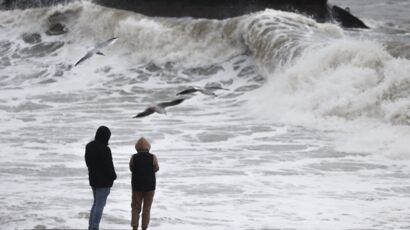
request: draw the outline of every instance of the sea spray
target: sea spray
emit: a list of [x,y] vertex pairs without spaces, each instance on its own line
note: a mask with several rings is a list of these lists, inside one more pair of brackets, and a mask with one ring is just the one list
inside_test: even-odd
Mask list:
[[[252,93],[247,108],[257,116],[280,122],[297,124],[333,130],[338,130],[335,139],[343,151],[352,150],[375,153],[381,153],[390,157],[410,157],[403,146],[410,135],[409,129],[410,119],[410,60],[395,58],[388,53],[383,45],[377,42],[344,36],[340,38],[331,38],[319,45],[315,43],[306,46],[297,57],[272,70],[266,66],[267,83],[259,90]],[[377,135],[368,135],[371,133],[377,133]],[[351,143],[352,147],[346,143]]]
[[242,20],[244,42],[252,54],[252,55],[259,63],[261,68],[267,70],[272,71],[281,66],[288,64],[301,54],[304,49],[314,46],[320,46],[330,38],[335,37],[340,37],[344,34],[339,27],[331,24],[320,24],[309,18],[298,14],[281,11],[271,10],[267,10],[250,15]]

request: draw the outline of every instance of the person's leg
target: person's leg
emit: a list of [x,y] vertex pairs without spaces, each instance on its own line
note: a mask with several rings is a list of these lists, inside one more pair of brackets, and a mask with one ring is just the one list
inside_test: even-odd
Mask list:
[[142,222],[142,228],[143,230],[147,229],[150,221],[150,210],[153,202],[153,198],[155,193],[155,191],[151,191],[147,192],[144,192],[143,195],[143,203]]
[[132,210],[131,217],[131,226],[134,228],[138,228],[139,219],[140,211],[141,213],[142,199],[142,192],[140,192],[132,191],[132,201],[131,206]]
[[96,202],[95,197],[95,189],[94,187],[90,187],[92,188],[93,196],[93,202],[90,213],[89,218],[89,225],[88,229],[90,230],[91,228],[92,223],[92,219],[95,207]]
[[93,230],[98,230],[99,228],[99,224],[102,216],[103,210],[105,206],[107,198],[110,192],[110,188],[109,187],[107,188],[95,188],[95,204],[92,217],[90,229]]

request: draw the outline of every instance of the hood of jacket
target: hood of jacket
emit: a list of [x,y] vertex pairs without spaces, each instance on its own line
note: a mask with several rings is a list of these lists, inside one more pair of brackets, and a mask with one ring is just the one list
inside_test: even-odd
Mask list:
[[108,141],[109,141],[111,134],[110,129],[105,126],[101,126],[97,129],[95,137],[95,141],[99,142],[105,145],[108,145]]
[[151,147],[150,143],[143,137],[141,137],[137,142],[135,146],[135,148],[137,151],[138,152],[149,152]]

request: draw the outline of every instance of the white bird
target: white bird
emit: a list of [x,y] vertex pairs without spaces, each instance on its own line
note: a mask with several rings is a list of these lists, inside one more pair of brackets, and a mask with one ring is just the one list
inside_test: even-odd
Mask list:
[[159,103],[153,106],[150,106],[142,112],[133,117],[134,118],[138,118],[147,116],[154,113],[155,112],[162,114],[166,114],[166,112],[165,108],[171,106],[177,105],[181,103],[186,99],[184,98],[180,98],[172,101]]
[[118,38],[119,37],[113,37],[106,41],[98,44],[91,50],[86,53],[80,60],[75,63],[75,67],[76,66],[87,59],[91,57],[95,54],[101,55],[105,55],[99,50],[115,43]]

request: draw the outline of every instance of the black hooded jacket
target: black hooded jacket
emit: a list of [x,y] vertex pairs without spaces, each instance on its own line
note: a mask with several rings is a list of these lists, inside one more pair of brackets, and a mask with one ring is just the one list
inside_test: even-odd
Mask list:
[[89,182],[90,186],[95,187],[112,187],[114,181],[117,177],[113,164],[111,151],[108,146],[108,142],[110,138],[111,134],[110,130],[106,126],[102,126],[98,128],[95,136],[95,140],[90,142],[86,146],[85,155],[85,159],[89,174]]

